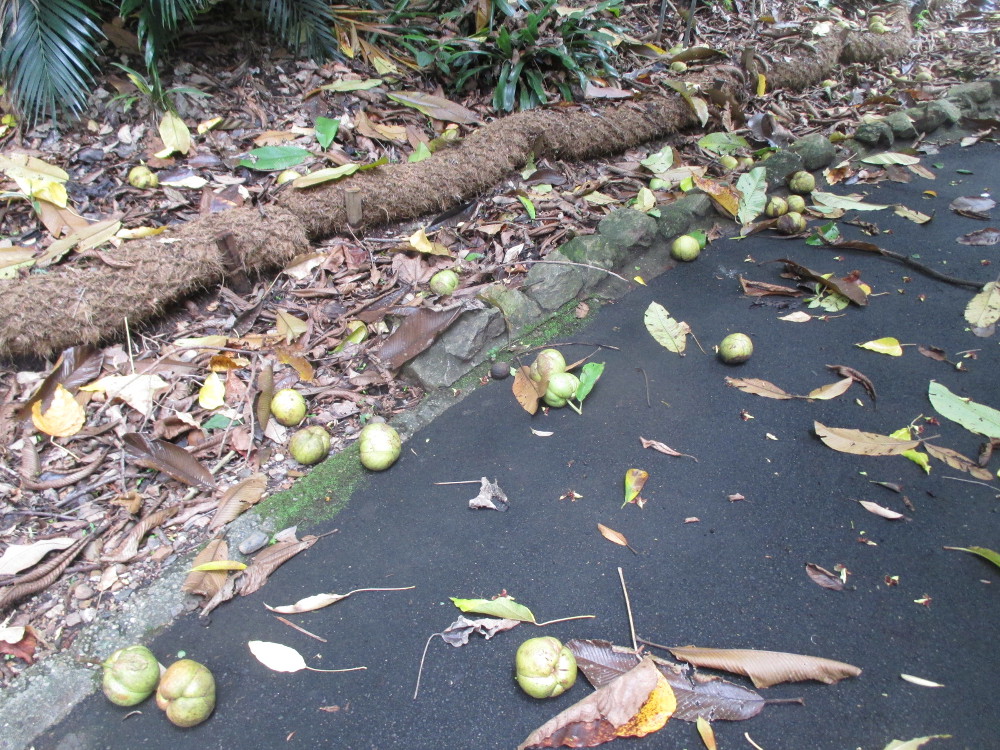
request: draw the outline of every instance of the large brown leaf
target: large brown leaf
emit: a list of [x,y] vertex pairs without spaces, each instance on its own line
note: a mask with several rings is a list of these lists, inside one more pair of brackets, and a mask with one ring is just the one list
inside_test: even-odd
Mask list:
[[[228,574],[226,571],[192,571],[187,576],[182,586],[183,591],[201,596],[206,599],[210,599],[218,594],[225,582]],[[228,546],[224,539],[214,539],[208,543],[195,558],[192,564],[195,568],[206,563],[228,559]]]
[[554,717],[530,734],[517,749],[565,747],[594,747],[619,737],[640,737],[659,730],[667,723],[677,704],[670,686],[650,657],[646,657],[635,667]]
[[859,306],[867,306],[868,302],[867,294],[856,281],[845,279],[839,279],[834,276],[825,279],[824,275],[788,259],[779,259],[779,262],[785,263],[787,269],[799,277],[813,281],[845,297]]
[[[651,656],[658,669],[672,687],[677,703],[673,718],[694,723],[699,717],[710,721],[721,720],[734,721],[750,719],[762,711],[766,702],[761,696],[752,690],[716,677],[702,675],[680,665]],[[615,645],[607,641],[573,639],[565,644],[576,658],[579,669],[595,688],[602,687],[638,664],[642,657],[632,649]]]
[[267,487],[267,479],[265,475],[258,473],[245,479],[228,489],[220,500],[218,508],[209,525],[209,529],[216,529],[235,519],[247,509],[261,500]]
[[814,429],[818,437],[829,447],[839,452],[861,455],[878,456],[899,455],[908,450],[917,448],[921,442],[917,440],[901,440],[884,435],[846,428],[830,428],[814,420]]
[[216,485],[213,476],[200,462],[183,449],[166,441],[147,437],[138,433],[129,433],[123,436],[123,446],[136,464],[162,472],[183,483],[208,489],[214,489]]
[[61,385],[72,394],[78,386],[96,379],[100,374],[103,362],[103,353],[91,345],[73,347],[65,350],[60,355],[52,371],[37,389],[26,403],[19,406],[15,414],[16,419],[28,418],[34,403],[41,401],[41,412],[48,411],[57,386]]
[[421,308],[405,318],[383,343],[378,352],[378,356],[389,369],[395,370],[428,348],[442,332],[446,330],[463,311],[463,307],[459,306],[448,310],[432,310],[428,308]]
[[757,688],[765,688],[779,683],[812,680],[833,684],[844,678],[859,676],[862,670],[852,665],[824,658],[781,652],[744,649],[719,649],[689,646],[668,649],[676,658],[703,667],[721,670],[748,676]]

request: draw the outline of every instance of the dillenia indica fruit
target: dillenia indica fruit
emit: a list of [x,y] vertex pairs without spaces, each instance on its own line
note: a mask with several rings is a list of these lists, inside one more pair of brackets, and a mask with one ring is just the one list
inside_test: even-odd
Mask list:
[[160,677],[160,667],[155,657],[146,646],[134,645],[115,651],[103,664],[103,673],[102,688],[105,695],[112,703],[121,706],[133,706],[146,699],[155,690]]
[[686,234],[676,238],[672,244],[671,249],[671,256],[677,260],[686,262],[695,260],[699,255],[701,250],[701,246],[697,238]]
[[729,155],[724,155],[719,158],[719,164],[725,169],[731,171],[737,169],[739,165],[739,161],[735,156]]
[[574,655],[556,638],[549,636],[534,638],[524,641],[517,650],[515,660],[515,677],[521,688],[529,695],[535,698],[545,698],[558,696],[574,685],[577,674],[577,664]]
[[806,204],[805,199],[800,195],[791,195],[787,197],[786,201],[788,212],[793,212],[801,214],[805,212]]
[[296,432],[292,437],[289,443],[289,451],[294,459],[299,463],[305,465],[311,465],[317,463],[326,457],[329,453],[331,445],[331,440],[327,431],[322,426],[310,426]]
[[446,296],[451,294],[459,287],[459,276],[454,270],[448,269],[444,269],[434,274],[429,281],[430,290],[435,294],[441,296]]
[[718,348],[718,353],[721,360],[727,364],[739,364],[748,360],[751,356],[753,352],[753,343],[748,335],[741,333],[734,333],[728,335],[723,339]]
[[566,371],[566,364],[565,359],[559,351],[555,349],[543,349],[537,356],[535,360],[530,367],[530,376],[533,381],[538,382],[549,378],[554,374]]
[[794,235],[805,231],[806,227],[806,222],[804,218],[800,213],[794,212],[789,212],[778,218],[777,229],[780,233],[787,235]]
[[767,216],[773,218],[781,216],[788,212],[789,206],[785,199],[776,196],[771,198],[767,204],[765,211]]
[[158,176],[154,173],[145,165],[139,165],[130,170],[128,176],[128,181],[131,186],[141,189],[156,188],[159,184]]
[[276,392],[272,398],[270,408],[272,416],[281,424],[287,426],[294,426],[299,424],[306,415],[307,407],[304,397],[297,391],[291,388],[286,388]]
[[544,403],[551,407],[559,408],[566,405],[569,399],[574,398],[580,383],[579,379],[571,373],[565,372],[560,372],[552,375],[549,380],[546,392],[543,397]]
[[215,682],[212,673],[204,665],[189,659],[183,659],[171,665],[163,674],[156,692],[156,702],[158,707],[165,711],[169,721],[179,727],[192,727],[206,720],[215,708]]
[[789,188],[791,192],[799,194],[807,194],[812,192],[815,188],[816,184],[814,175],[806,171],[797,171],[790,176],[788,182]]
[[370,423],[363,428],[359,435],[360,462],[371,471],[381,471],[389,468],[399,457],[401,450],[401,439],[397,431],[386,423]]

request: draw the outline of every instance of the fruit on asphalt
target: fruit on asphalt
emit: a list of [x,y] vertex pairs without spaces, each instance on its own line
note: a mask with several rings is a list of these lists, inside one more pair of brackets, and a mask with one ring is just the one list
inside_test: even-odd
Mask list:
[[580,384],[579,378],[571,373],[567,372],[552,374],[548,383],[547,392],[557,398],[567,400],[574,397]]
[[734,170],[738,168],[739,164],[739,160],[735,157],[731,155],[724,155],[719,158],[719,165],[728,170]]
[[568,403],[568,399],[560,397],[547,390],[543,397],[543,401],[548,407],[559,408],[564,407]]
[[786,201],[788,212],[793,212],[801,214],[805,211],[806,205],[805,199],[800,195],[791,195],[787,197]]
[[539,353],[529,369],[530,377],[533,381],[538,382],[548,378],[557,373],[566,371],[566,363],[562,354],[556,349],[549,348],[543,350]]
[[776,196],[771,198],[767,204],[765,211],[767,216],[773,218],[781,216],[788,212],[789,206],[785,199]]
[[797,171],[790,176],[788,182],[789,188],[791,192],[799,194],[807,194],[812,192],[815,188],[815,176],[809,172],[803,171]]
[[790,212],[778,218],[777,228],[780,233],[787,235],[793,235],[805,231],[806,227],[806,222],[804,218],[800,213],[794,212]]
[[739,364],[748,360],[751,356],[753,352],[753,343],[748,335],[741,333],[734,333],[726,336],[719,345],[718,352],[720,359],[727,364]]
[[289,443],[289,450],[293,458],[299,463],[305,465],[311,465],[319,462],[329,454],[331,443],[330,436],[322,426],[310,426],[296,432],[292,437]]
[[272,398],[270,408],[272,416],[281,424],[287,426],[294,426],[299,424],[305,416],[307,409],[304,397],[297,391],[291,388],[287,388],[277,391]]
[[678,237],[673,241],[671,248],[671,256],[677,260],[684,261],[693,261],[699,256],[701,249],[701,245],[695,237],[686,234]]
[[556,638],[549,636],[534,638],[524,641],[517,650],[515,660],[515,677],[521,688],[529,695],[535,698],[545,698],[558,696],[570,688],[575,683],[577,672],[577,664],[574,655]]
[[497,360],[491,366],[490,374],[493,379],[498,380],[507,378],[510,374],[510,366],[508,362]]
[[454,270],[448,269],[444,269],[434,274],[430,279],[429,286],[433,293],[440,296],[446,296],[451,294],[459,287],[459,276]]
[[159,181],[158,176],[154,173],[145,165],[139,165],[131,169],[128,175],[128,181],[131,186],[141,189],[154,188],[159,185]]
[[361,431],[359,435],[359,444],[361,463],[371,471],[382,471],[388,469],[399,457],[401,450],[401,439],[397,431],[386,423],[368,423]]
[[215,708],[215,683],[213,675],[207,667],[190,659],[182,659],[169,666],[162,675],[156,694],[156,702],[158,707],[165,712],[169,721],[179,727],[192,727],[206,720]]
[[134,645],[116,650],[103,664],[102,690],[109,700],[119,706],[133,706],[146,699],[155,690],[160,677],[160,667],[155,657],[147,647],[140,645]]

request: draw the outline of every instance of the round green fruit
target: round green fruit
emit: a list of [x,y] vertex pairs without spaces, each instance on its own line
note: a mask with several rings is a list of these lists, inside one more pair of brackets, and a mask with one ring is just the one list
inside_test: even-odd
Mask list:
[[686,262],[695,260],[699,255],[701,251],[701,245],[696,237],[689,235],[681,235],[674,240],[671,247],[671,256],[677,260]]
[[788,212],[793,212],[801,214],[805,212],[806,204],[805,199],[800,195],[789,195],[786,201]]
[[289,444],[289,450],[293,458],[299,463],[305,465],[311,465],[319,462],[329,454],[331,443],[330,436],[322,426],[311,426],[296,432],[292,437]]
[[719,158],[719,163],[723,168],[731,171],[737,169],[739,165],[739,160],[735,157],[731,155],[724,155]]
[[557,373],[566,371],[566,364],[564,356],[556,349],[549,348],[540,351],[530,368],[530,376],[533,381],[538,382],[548,378]]
[[798,171],[791,175],[788,181],[789,188],[791,192],[799,194],[807,194],[812,192],[815,188],[816,184],[814,175],[809,172],[803,171]]
[[304,397],[297,391],[291,388],[287,388],[277,391],[272,398],[270,407],[271,413],[278,422],[286,426],[296,426],[304,419],[307,409]]
[[448,269],[444,269],[434,274],[430,279],[429,286],[433,293],[440,296],[446,296],[451,294],[459,287],[459,276],[454,270]]
[[568,399],[557,396],[547,389],[543,397],[543,402],[548,406],[554,408],[562,408],[568,403]]
[[753,343],[748,335],[740,333],[734,333],[726,336],[719,345],[718,350],[719,356],[724,363],[729,364],[739,364],[748,360],[751,356],[753,352]]
[[139,165],[131,169],[128,175],[128,181],[131,186],[141,189],[156,188],[159,184],[158,176],[154,173],[145,165]]
[[789,208],[788,204],[785,199],[778,197],[771,198],[766,207],[765,212],[768,217],[775,218],[783,215],[788,212]]
[[215,708],[215,684],[213,674],[203,665],[187,658],[173,663],[162,675],[156,695],[157,706],[166,712],[169,721],[179,727],[192,727],[205,721]]
[[800,213],[794,212],[789,212],[778,218],[777,229],[781,234],[790,235],[798,234],[805,231],[806,227],[806,222],[804,218]]
[[574,685],[577,674],[577,664],[574,655],[555,637],[537,637],[523,642],[517,650],[515,660],[515,677],[521,688],[529,695],[535,698],[545,698],[558,696]]
[[134,645],[115,651],[103,664],[102,690],[109,700],[119,706],[133,706],[146,699],[155,690],[160,677],[160,667],[155,657],[146,646]]
[[399,457],[401,450],[401,439],[397,431],[386,423],[370,423],[361,430],[358,438],[361,463],[371,471],[382,471],[388,469]]
[[302,176],[299,172],[291,169],[280,172],[276,179],[276,184],[281,185],[294,180]]
[[553,374],[548,383],[547,392],[560,399],[567,400],[574,397],[580,384],[579,378],[571,373],[565,372]]
[[755,164],[754,158],[747,156],[739,157],[739,168],[742,170],[748,170],[753,168]]
[[683,73],[687,71],[688,67],[686,63],[682,61],[675,61],[670,64],[670,71],[676,73]]

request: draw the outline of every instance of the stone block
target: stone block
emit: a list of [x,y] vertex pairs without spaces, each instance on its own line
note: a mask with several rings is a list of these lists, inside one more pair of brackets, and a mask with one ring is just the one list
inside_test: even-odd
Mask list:
[[640,211],[629,208],[623,208],[613,211],[601,220],[598,226],[599,235],[614,246],[624,250],[636,247],[643,248],[649,247],[655,239],[657,226],[655,219]]
[[766,168],[766,179],[769,191],[787,185],[787,178],[792,174],[805,168],[803,157],[797,153],[787,150],[780,150],[775,152],[766,160],[759,164]]
[[819,133],[804,136],[789,146],[789,150],[800,155],[803,160],[803,169],[813,171],[826,167],[835,159],[835,148],[828,138]]
[[[544,310],[555,310],[578,296],[584,285],[583,270],[576,266],[553,263],[535,263],[530,269],[521,289]],[[550,261],[565,261],[570,260],[558,250],[549,254],[546,259]]]
[[892,128],[885,121],[874,121],[863,123],[857,128],[854,135],[854,139],[859,142],[868,146],[891,146],[895,138]]

